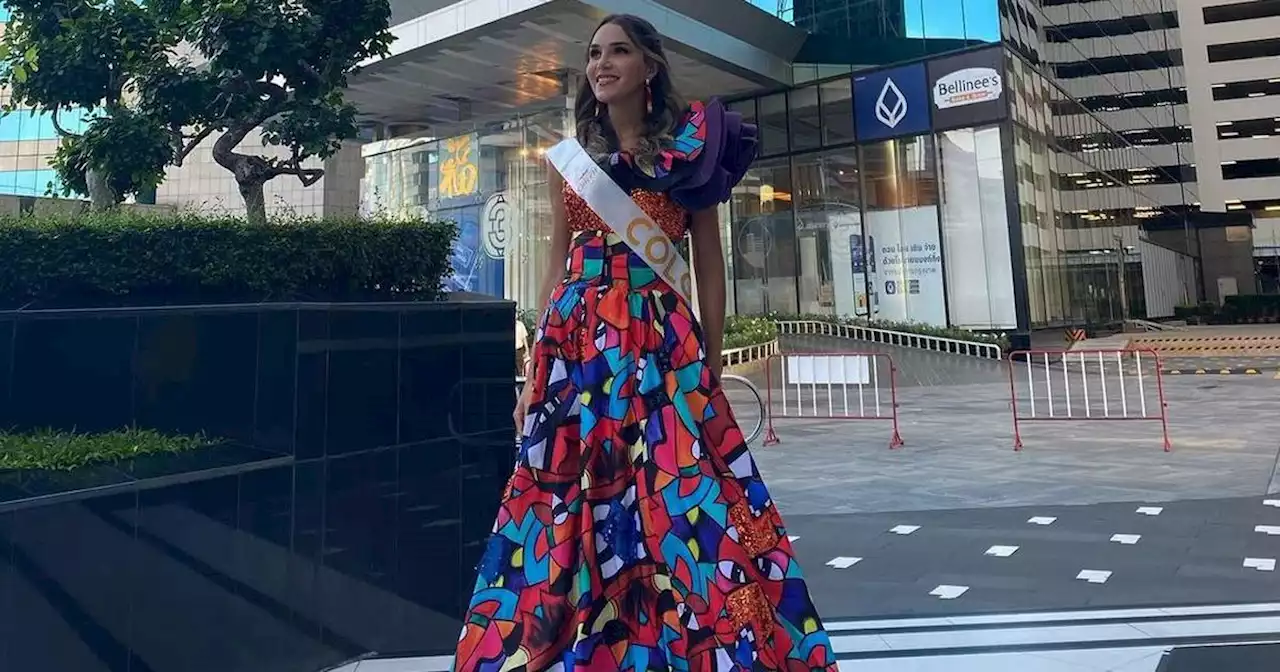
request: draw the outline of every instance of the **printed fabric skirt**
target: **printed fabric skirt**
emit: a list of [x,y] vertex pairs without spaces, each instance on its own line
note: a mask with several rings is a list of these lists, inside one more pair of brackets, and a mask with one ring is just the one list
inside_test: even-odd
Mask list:
[[688,305],[614,234],[584,233],[572,242],[566,280],[555,290],[533,345],[532,395],[516,465],[483,556],[453,667],[461,671],[606,671],[836,670],[834,655],[777,512],[730,411],[726,397],[704,362],[703,336]]

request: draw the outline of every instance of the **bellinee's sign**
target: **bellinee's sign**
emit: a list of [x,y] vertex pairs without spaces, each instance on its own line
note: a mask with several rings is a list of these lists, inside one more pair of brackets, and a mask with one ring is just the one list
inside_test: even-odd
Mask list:
[[955,71],[938,79],[933,88],[933,100],[937,109],[946,109],[984,102],[994,101],[1000,98],[1003,90],[1002,76],[994,69],[983,67],[971,67]]

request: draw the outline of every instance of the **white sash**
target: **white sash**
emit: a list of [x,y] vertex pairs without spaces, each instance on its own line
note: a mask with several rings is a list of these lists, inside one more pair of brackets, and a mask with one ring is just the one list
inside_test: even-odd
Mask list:
[[568,184],[614,233],[618,236],[688,303],[692,294],[691,276],[687,263],[679,253],[675,244],[651,218],[608,175],[590,156],[575,139],[570,138],[556,144],[546,156]]

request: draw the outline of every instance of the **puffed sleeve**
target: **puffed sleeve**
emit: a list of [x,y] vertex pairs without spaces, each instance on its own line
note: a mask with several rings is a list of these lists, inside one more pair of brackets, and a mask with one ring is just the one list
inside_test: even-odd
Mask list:
[[707,103],[694,102],[675,136],[673,146],[676,162],[685,164],[671,176],[676,178],[668,188],[668,193],[673,200],[690,212],[706,209],[728,200],[734,187],[741,181],[758,152],[758,131],[756,126],[745,122],[739,113],[727,110],[719,100],[714,99]]

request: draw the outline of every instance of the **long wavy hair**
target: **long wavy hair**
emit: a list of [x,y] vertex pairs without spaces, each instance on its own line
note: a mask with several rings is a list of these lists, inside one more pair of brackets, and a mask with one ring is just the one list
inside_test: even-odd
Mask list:
[[[593,33],[608,24],[618,25],[639,49],[648,64],[654,66],[655,72],[649,83],[653,111],[646,114],[644,135],[631,157],[642,168],[651,169],[660,151],[671,139],[685,111],[687,103],[674,88],[661,38],[655,27],[645,19],[633,15],[618,14],[608,16],[602,20]],[[576,100],[575,115],[577,139],[597,161],[604,161],[620,147],[618,137],[611,125],[605,107],[599,103],[587,77],[583,76]]]

